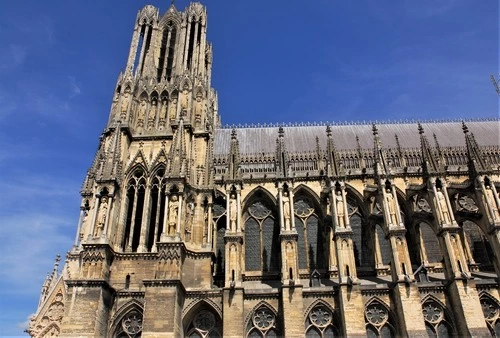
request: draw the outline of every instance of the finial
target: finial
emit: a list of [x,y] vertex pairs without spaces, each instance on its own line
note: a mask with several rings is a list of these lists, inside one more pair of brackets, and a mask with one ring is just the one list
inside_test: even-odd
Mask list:
[[283,137],[284,135],[284,131],[283,127],[279,127],[279,137]]
[[331,129],[330,125],[327,125],[326,131],[327,135],[327,137],[331,137],[332,135]]
[[424,130],[421,124],[419,122],[418,124],[418,130],[420,135],[422,135],[424,132]]
[[233,128],[231,134],[231,139],[234,140],[235,140],[237,135],[236,130],[237,129]]
[[469,132],[467,125],[466,126],[465,121],[462,121],[462,129],[465,135],[466,134]]
[[378,130],[374,122],[372,125],[372,127],[373,135],[376,136],[378,135]]

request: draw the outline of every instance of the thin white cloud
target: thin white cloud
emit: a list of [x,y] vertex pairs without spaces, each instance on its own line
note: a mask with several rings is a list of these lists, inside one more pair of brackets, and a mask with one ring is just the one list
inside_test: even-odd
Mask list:
[[70,93],[70,98],[73,98],[81,94],[82,91],[79,83],[77,82],[75,77],[74,76],[70,76],[68,77],[69,81]]

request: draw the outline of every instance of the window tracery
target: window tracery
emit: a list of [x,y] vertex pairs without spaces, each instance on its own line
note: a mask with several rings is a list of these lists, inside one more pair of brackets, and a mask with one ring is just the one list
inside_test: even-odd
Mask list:
[[317,305],[311,310],[306,318],[306,324],[305,322],[306,329],[306,337],[316,337],[320,338],[335,337],[339,336],[337,328],[333,324],[333,314],[331,310],[326,306],[322,304]]
[[247,326],[247,337],[252,338],[264,338],[279,337],[279,332],[277,322],[276,314],[266,306],[261,306],[253,312]]
[[279,272],[279,257],[280,253],[279,232],[279,225],[275,216],[274,207],[266,200],[257,197],[248,207],[244,213],[245,227],[245,266],[247,271]]
[[200,310],[196,315],[188,327],[188,332],[186,337],[193,338],[210,338],[221,337],[220,330],[217,324],[216,316],[210,311],[206,310]]
[[447,321],[446,314],[444,307],[435,300],[430,299],[424,302],[422,306],[422,310],[425,322],[427,334],[431,337],[448,337],[453,336],[453,332],[451,328],[450,323]]
[[389,338],[394,336],[394,329],[390,323],[390,315],[386,307],[376,301],[374,301],[366,307],[365,312],[365,316],[367,335],[369,337],[385,337]]
[[497,302],[493,300],[487,296],[480,297],[480,301],[484,317],[486,321],[488,329],[489,329],[493,337],[500,337],[500,322],[499,317],[500,311],[500,307]]
[[304,194],[299,194],[295,196],[294,201],[295,227],[298,234],[299,268],[312,270],[325,268],[325,257],[323,256],[324,250],[324,242],[325,236],[323,232],[323,225],[320,221],[319,212],[314,203],[309,197]]
[[143,322],[143,315],[139,312],[134,310],[126,314],[121,320],[119,325],[119,329],[116,337],[121,338],[139,338],[142,336]]

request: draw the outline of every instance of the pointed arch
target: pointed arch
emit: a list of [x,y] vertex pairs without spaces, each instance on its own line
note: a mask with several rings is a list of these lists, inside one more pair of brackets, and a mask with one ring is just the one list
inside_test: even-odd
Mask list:
[[465,220],[460,223],[461,230],[459,233],[465,250],[464,250],[470,264],[477,265],[477,268],[482,271],[494,271],[492,259],[494,257],[494,253],[489,242],[488,238],[483,230],[476,222],[469,220]]
[[280,268],[280,244],[279,235],[280,231],[279,216],[274,197],[265,189],[261,187],[257,187],[245,198],[242,210],[242,221],[244,225],[245,232],[244,236],[245,250],[245,269],[248,271],[260,272],[264,275],[275,278],[279,278]]
[[369,215],[369,211],[367,206],[366,205],[365,200],[363,196],[360,192],[358,192],[356,188],[347,183],[345,183],[345,188],[347,195],[348,201],[349,203],[349,199],[354,202],[355,202],[358,208],[358,210],[362,217],[366,217]]
[[136,299],[131,299],[120,307],[111,318],[110,322],[109,320],[110,325],[108,329],[108,333],[111,333],[110,337],[117,337],[123,330],[122,322],[126,319],[127,315],[133,315],[137,314],[136,318],[139,319],[142,326],[142,319],[144,308],[144,306],[142,302]]
[[336,311],[335,310],[333,306],[324,300],[322,299],[316,299],[308,306],[304,312],[304,318],[308,315],[313,308],[317,306],[324,306],[328,308],[332,313]]
[[426,328],[430,335],[434,334],[437,336],[455,336],[455,326],[453,321],[453,317],[450,311],[445,304],[435,297],[434,295],[428,294],[422,299],[421,304]]
[[293,190],[293,195],[297,195],[301,193],[307,194],[308,196],[312,198],[315,203],[315,205],[319,208],[321,204],[320,198],[313,189],[302,183],[299,183]]
[[336,319],[336,314],[334,310],[329,304],[319,298],[311,304],[306,311],[304,317],[304,327],[305,337],[335,337],[339,336],[339,328],[336,324],[341,322]]
[[394,324],[396,318],[394,313],[386,303],[379,298],[375,296],[370,299],[366,304],[364,314],[365,320],[365,324],[368,337],[376,337],[380,336],[387,337],[393,337],[397,335],[396,327]]
[[220,337],[222,334],[222,312],[219,306],[209,299],[202,299],[204,300],[194,301],[188,305],[188,307],[184,309],[183,314],[183,319],[182,319],[184,335],[186,337]]
[[242,205],[244,210],[246,205],[247,205],[248,201],[256,197],[260,197],[260,195],[262,195],[269,199],[272,203],[273,205],[277,205],[277,201],[276,197],[272,194],[265,188],[259,185],[250,191],[245,197],[242,201]]
[[245,319],[245,336],[248,337],[260,336],[261,337],[274,334],[274,337],[281,336],[281,319],[277,310],[268,303],[264,301],[260,301],[249,313]]
[[136,153],[132,159],[128,164],[125,170],[126,174],[127,180],[130,179],[130,175],[138,168],[140,167],[144,171],[144,175],[147,176],[149,172],[147,161],[146,157],[143,152],[140,148]]
[[314,269],[326,271],[328,259],[329,237],[324,224],[324,217],[319,198],[312,189],[301,184],[295,190],[293,198],[295,231],[296,230],[298,234],[297,243],[298,247],[299,269],[308,269],[309,275]]

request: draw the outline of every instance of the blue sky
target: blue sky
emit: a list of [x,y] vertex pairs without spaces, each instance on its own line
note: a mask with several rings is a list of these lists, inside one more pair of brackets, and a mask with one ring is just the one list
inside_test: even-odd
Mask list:
[[[219,92],[219,109],[224,124],[284,122],[467,118],[499,116],[499,101],[490,81],[490,73],[498,76],[499,4],[493,0],[393,0],[239,1],[207,0],[209,40],[214,44],[213,86]],[[79,192],[85,173],[90,165],[107,119],[116,78],[125,65],[137,9],[149,3],[166,10],[171,1],[67,0],[37,1],[1,1],[0,11],[0,190],[0,335],[20,335],[30,314],[36,310],[40,288],[46,273],[50,271],[56,254],[64,255],[73,243],[80,203]],[[188,2],[177,0],[175,5],[182,10]]]

